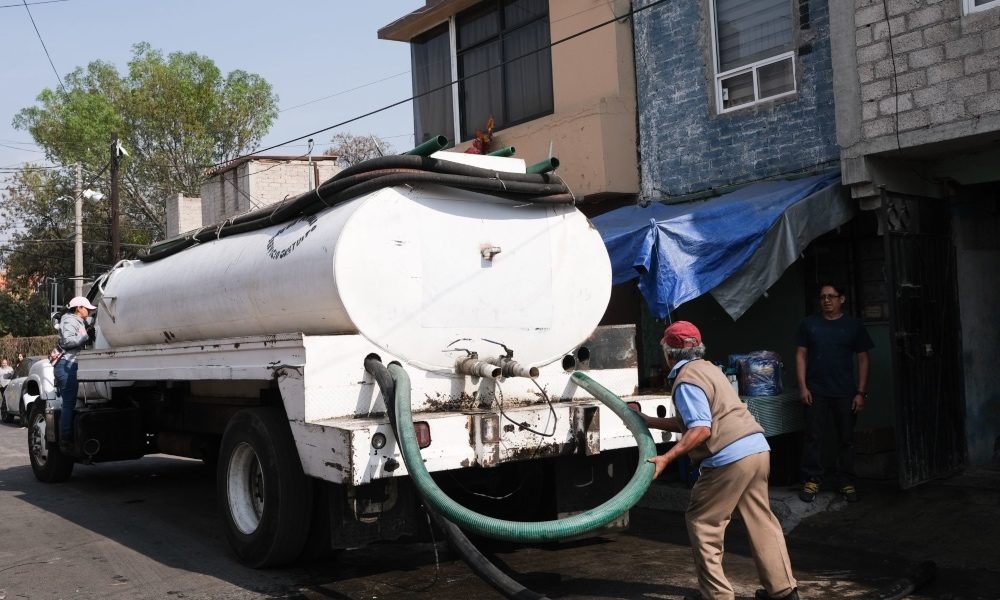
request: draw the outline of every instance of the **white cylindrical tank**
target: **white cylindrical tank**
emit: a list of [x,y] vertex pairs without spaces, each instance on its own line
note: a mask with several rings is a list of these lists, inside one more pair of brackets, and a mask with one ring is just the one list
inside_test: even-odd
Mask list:
[[524,204],[436,185],[386,188],[308,217],[268,228],[207,242],[151,263],[125,262],[107,279],[99,305],[97,348],[282,333],[329,334],[359,333],[388,352],[424,369],[450,370],[466,348],[480,353],[483,358],[500,354],[500,347],[483,339],[504,343],[523,365],[542,365],[561,358],[589,336],[604,313],[610,293],[612,271],[602,239],[583,214],[570,205]]

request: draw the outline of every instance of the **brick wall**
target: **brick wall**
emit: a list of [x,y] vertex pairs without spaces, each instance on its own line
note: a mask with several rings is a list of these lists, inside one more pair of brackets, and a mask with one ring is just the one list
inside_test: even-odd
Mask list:
[[[796,46],[802,48],[796,60],[798,94],[722,115],[715,114],[709,0],[676,0],[643,11],[635,15],[636,72],[638,95],[642,199],[656,201],[715,187],[774,176],[823,164],[835,164],[840,155],[836,140],[827,1],[819,0],[795,2],[797,13]],[[649,4],[649,0],[636,1],[636,8]]]
[[[990,113],[1000,113],[1000,9],[993,9],[962,16],[961,0],[886,0],[855,0],[857,65],[862,107],[861,141],[866,142],[904,132],[918,132],[976,120]],[[942,139],[939,134],[922,140],[919,136],[908,138],[911,145]]]

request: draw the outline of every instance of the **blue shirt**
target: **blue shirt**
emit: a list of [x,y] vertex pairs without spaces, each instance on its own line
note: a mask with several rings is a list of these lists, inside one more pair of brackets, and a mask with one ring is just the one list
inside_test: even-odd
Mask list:
[[[681,383],[673,390],[673,399],[680,417],[687,429],[695,427],[706,427],[711,429],[712,423],[712,416],[707,396],[701,388],[693,384]],[[716,453],[709,456],[701,462],[700,467],[719,467],[735,462],[752,454],[771,451],[763,434],[758,432],[739,439],[724,447]],[[674,367],[668,375],[668,379],[675,379],[679,370],[689,360],[681,360]]]

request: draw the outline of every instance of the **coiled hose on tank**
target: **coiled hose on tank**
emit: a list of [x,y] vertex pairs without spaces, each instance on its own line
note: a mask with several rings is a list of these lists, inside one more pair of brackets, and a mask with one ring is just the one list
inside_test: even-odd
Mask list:
[[401,365],[392,363],[387,367],[395,385],[395,410],[401,454],[410,476],[428,504],[446,518],[465,530],[499,540],[535,543],[554,541],[588,532],[609,523],[633,506],[647,490],[652,480],[654,466],[646,460],[656,455],[656,448],[648,429],[642,419],[619,398],[581,372],[573,373],[572,378],[575,383],[590,393],[621,418],[635,438],[639,449],[639,461],[634,475],[619,493],[599,506],[563,519],[538,522],[518,522],[499,519],[480,514],[463,507],[445,494],[433,480],[423,463],[412,422],[410,402],[410,380]]
[[[499,569],[482,554],[461,530],[458,526],[444,518],[425,501],[427,510],[436,525],[442,530],[452,546],[460,555],[472,571],[507,598],[518,600],[550,600],[545,596],[528,589]],[[398,441],[399,435],[395,410],[395,384],[388,370],[376,355],[369,355],[364,362],[365,369],[375,380],[383,396],[392,429]],[[417,487],[418,494],[423,498],[421,488]]]
[[228,219],[224,222],[204,227],[184,236],[152,245],[141,261],[150,262],[165,258],[192,246],[220,238],[256,230],[313,214],[383,188],[407,184],[430,183],[469,191],[478,192],[513,201],[554,204],[571,204],[576,200],[561,179],[554,174],[512,173],[496,171],[429,157],[413,155],[394,155],[369,160],[343,170],[313,190],[270,206]]

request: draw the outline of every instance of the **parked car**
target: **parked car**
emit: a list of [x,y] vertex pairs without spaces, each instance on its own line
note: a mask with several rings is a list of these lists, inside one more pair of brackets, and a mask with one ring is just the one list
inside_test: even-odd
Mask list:
[[19,417],[21,426],[26,426],[32,403],[41,397],[47,399],[53,399],[57,397],[57,391],[54,384],[53,367],[46,356],[31,356],[25,358],[15,370],[14,377],[4,390],[0,402],[0,420],[5,423],[12,423],[15,417]]

